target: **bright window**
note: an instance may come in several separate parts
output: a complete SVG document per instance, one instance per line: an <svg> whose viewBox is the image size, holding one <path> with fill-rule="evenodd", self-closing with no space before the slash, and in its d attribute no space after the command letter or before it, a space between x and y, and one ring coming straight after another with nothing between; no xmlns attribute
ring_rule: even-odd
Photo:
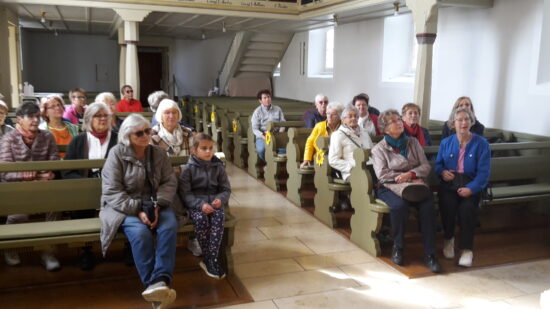
<svg viewBox="0 0 550 309"><path fill-rule="evenodd" d="M276 67L273 73L273 76L280 76L280 73L281 63L279 62Z"/></svg>
<svg viewBox="0 0 550 309"><path fill-rule="evenodd" d="M328 27L326 28L317 29L309 31L308 40L308 59L307 63L308 67L307 71L308 73L308 77L319 78L330 78L333 76L334 60L334 40L335 36L333 27Z"/></svg>
<svg viewBox="0 0 550 309"><path fill-rule="evenodd" d="M402 14L402 15L387 17L384 21L383 61L382 66L382 81L387 82L397 82L414 83L414 78L416 70L416 66L418 47L415 35L414 26L411 14Z"/></svg>

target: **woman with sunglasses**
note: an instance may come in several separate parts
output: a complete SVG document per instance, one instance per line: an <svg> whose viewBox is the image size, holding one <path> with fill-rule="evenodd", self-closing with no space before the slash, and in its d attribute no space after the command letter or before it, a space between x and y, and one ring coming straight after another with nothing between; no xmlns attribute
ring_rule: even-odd
<svg viewBox="0 0 550 309"><path fill-rule="evenodd" d="M45 122L44 122L39 125L39 129L49 131L53 134L57 145L68 145L74 136L78 135L79 131L79 127L63 119L64 107L62 97L55 95L52 95L42 98L40 107L41 115ZM61 158L65 158L65 153L59 153Z"/></svg>
<svg viewBox="0 0 550 309"><path fill-rule="evenodd" d="M141 112L143 111L141 102L133 98L134 93L132 87L129 85L124 85L121 89L121 93L122 99L118 102L117 107L117 112Z"/></svg>
<svg viewBox="0 0 550 309"><path fill-rule="evenodd" d="M64 160L91 159L102 159L106 158L111 148L116 145L117 139L117 134L111 131L111 110L106 104L97 102L88 106L84 114L82 128L84 132L73 138L69 144ZM100 178L100 169L87 169L85 170L76 170L62 171L62 177L66 179L87 178ZM80 266L82 270L90 270L94 268L95 264L95 259L90 246L84 246L80 261ZM96 210L71 211L71 219L89 218L96 216Z"/></svg>
<svg viewBox="0 0 550 309"><path fill-rule="evenodd" d="M130 243L136 268L145 289L142 293L144 300L152 302L153 308L165 308L176 299L176 291L168 287L173 277L175 262L178 224L172 205L177 187L177 180L165 151L161 148L150 144L151 129L148 120L137 114L131 114L124 121L119 131L118 143L110 152L102 172L102 193L101 208L99 216L101 221L101 243L104 256L119 228L123 231Z"/></svg>

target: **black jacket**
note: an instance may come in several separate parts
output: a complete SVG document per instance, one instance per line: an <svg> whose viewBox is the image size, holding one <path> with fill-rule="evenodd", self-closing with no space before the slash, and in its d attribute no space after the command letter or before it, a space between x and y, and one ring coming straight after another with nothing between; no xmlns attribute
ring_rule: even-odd
<svg viewBox="0 0 550 309"><path fill-rule="evenodd" d="M68 146L66 154L64 160L88 159L87 133L84 132L72 138L72 139ZM87 178L92 176L91 170L69 170L67 171L62 171L61 174L62 178L67 179L83 178ZM111 134L105 158L107 157L111 148L117 144L118 134L112 131Z"/></svg>

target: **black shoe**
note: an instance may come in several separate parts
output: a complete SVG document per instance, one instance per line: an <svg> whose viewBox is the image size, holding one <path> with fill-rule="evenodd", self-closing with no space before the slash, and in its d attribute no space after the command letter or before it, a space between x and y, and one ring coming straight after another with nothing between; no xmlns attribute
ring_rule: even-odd
<svg viewBox="0 0 550 309"><path fill-rule="evenodd" d="M88 270L92 270L95 266L95 259L94 255L91 251L91 247L84 247L82 257L81 255L80 266L81 270L87 271Z"/></svg>
<svg viewBox="0 0 550 309"><path fill-rule="evenodd" d="M131 247L129 243L125 243L125 245L123 251L123 256L124 262L126 266L133 266L135 265L132 252Z"/></svg>
<svg viewBox="0 0 550 309"><path fill-rule="evenodd" d="M398 248L394 246L392 249L391 260L394 264L401 266L403 265L403 249L399 248Z"/></svg>
<svg viewBox="0 0 550 309"><path fill-rule="evenodd" d="M435 254L425 255L424 261L425 265L429 268L431 272L436 273L441 273L442 271L441 267L437 260L435 256Z"/></svg>

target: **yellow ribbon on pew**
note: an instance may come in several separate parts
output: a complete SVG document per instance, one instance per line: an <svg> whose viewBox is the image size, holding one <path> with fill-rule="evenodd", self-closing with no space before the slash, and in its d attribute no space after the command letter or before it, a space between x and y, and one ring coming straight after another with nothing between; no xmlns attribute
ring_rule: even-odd
<svg viewBox="0 0 550 309"><path fill-rule="evenodd" d="M211 122L215 122L216 121L216 117L214 112L211 112L210 119L211 117Z"/></svg>
<svg viewBox="0 0 550 309"><path fill-rule="evenodd" d="M236 134L238 126L238 125L236 120L233 120L232 124L233 122L233 130Z"/></svg>
<svg viewBox="0 0 550 309"><path fill-rule="evenodd" d="M198 113L199 111L198 106L194 106L194 113Z"/></svg>
<svg viewBox="0 0 550 309"><path fill-rule="evenodd" d="M319 150L315 155L315 159L316 163L320 166L323 164L324 160L324 158L325 154L323 150Z"/></svg>
<svg viewBox="0 0 550 309"><path fill-rule="evenodd" d="M266 145L270 145L271 139L272 138L271 134L272 136L271 132L267 131L269 132L266 133L265 140Z"/></svg>

